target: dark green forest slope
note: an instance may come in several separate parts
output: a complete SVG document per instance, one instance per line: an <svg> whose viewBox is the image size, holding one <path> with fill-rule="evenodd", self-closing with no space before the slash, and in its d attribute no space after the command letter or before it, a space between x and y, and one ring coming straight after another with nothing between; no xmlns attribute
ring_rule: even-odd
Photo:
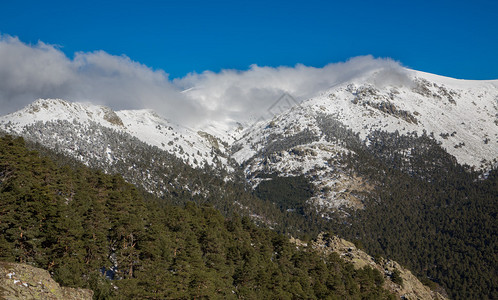
<svg viewBox="0 0 498 300"><path fill-rule="evenodd" d="M360 241L368 253L392 258L410 269L427 282L434 281L443 286L452 299L498 299L498 170L493 170L484 178L479 178L479 173L460 165L429 136L400 137L396 134L378 133L371 138L372 142L368 150L357 149L356 154L345 158L344 162L349 165L349 169L366 179L376 187L368 196L364 210L351 211L345 225L344 219L334 227L334 232L350 240ZM400 153L400 149L411 149L410 155Z"/></svg>
<svg viewBox="0 0 498 300"><path fill-rule="evenodd" d="M306 204L306 199L314 192L305 177L279 177L275 174L260 174L275 179L259 185L252 196L241 180L225 181L218 177L216 171L208 168L201 170L193 169L168 156L162 157L168 168L160 171L165 181L170 183L168 192L159 199L135 188L132 199L142 199L148 217L160 206L170 211L172 204L183 206L190 201L196 203L198 209L206 204L214 207L231 220L234 215L252 215L252 220L281 233L290 233L295 236L309 238L321 231L329 230L349 240L357 241L367 252L395 260L412 270L417 276L430 285L435 282L444 288L453 299L498 299L498 259L496 255L498 247L498 174L496 170L490 172L486 179L479 178L480 174L460 165L429 136L400 136L396 133L376 132L369 137L371 143L368 147L361 143L356 136L343 130L347 139L343 139L354 152L342 158L342 163L349 171L358 175L376 188L365 196L365 210L347 211L347 217L332 214L329 220L322 218L314 208ZM62 167L69 179L59 179L67 190L56 190L57 199L74 199L88 191L101 188L98 180L110 181L109 176L84 168L81 164L35 145L31 145L56 160L59 166L68 164L72 167ZM150 148L133 150L136 157L145 158L147 153L157 160L160 155ZM140 170L146 170L148 159L142 159L137 164ZM51 165L54 170L62 170L43 158L40 164L44 167ZM0 180L5 181L10 171L6 169L0 172ZM203 194L193 195L187 188L194 186ZM135 177L139 179L146 175L138 172ZM45 194L54 195L52 187ZM47 189L47 185L39 183L41 189ZM109 261L109 251L103 257ZM328 130L336 135L339 130ZM106 214L98 210L92 213ZM72 215L81 215L73 210ZM77 185L81 191L75 193ZM50 266L51 260L43 266ZM73 177L82 172L86 174Z"/></svg>
<svg viewBox="0 0 498 300"><path fill-rule="evenodd" d="M323 257L307 249L299 250L284 236L256 226L247 218L241 218L235 215L227 219L214 209L191 203L181 207L168 205L162 200L151 197L146 199L136 188L117 175L108 175L81 166L76 168L59 166L49 159L27 149L23 140L7 136L0 139L0 260L28 263L49 270L58 282L67 286L88 287L94 290L96 299L116 298L120 299L209 298L282 299L289 298L326 299L379 299L392 297L382 288L383 279L380 273L367 268L357 270L334 255Z"/></svg>
<svg viewBox="0 0 498 300"><path fill-rule="evenodd" d="M87 128L78 122L58 121L49 122L38 122L26 129L34 139L26 141L28 148L36 150L61 165L69 165L76 168L80 167L84 164L94 169L98 169L109 174L120 174L126 181L135 185L146 198L151 194L161 198L166 203L176 205L184 205L188 202L194 202L200 205L211 205L226 216L230 216L234 213L241 215L252 215L254 221L261 225L270 226L279 232L311 236L316 236L323 227L314 209L304 209L298 214L281 209L286 205L275 204L274 199L262 199L252 194L252 188L246 184L242 171L234 167L235 172L227 173L224 169L206 165L202 169L192 167L174 155L143 142L129 134L110 129L93 123ZM39 144L44 135L50 135L52 131L65 138L65 144L55 140L45 146ZM113 149L113 163L97 158L107 151L106 145ZM63 147L77 147L79 159L72 158ZM91 139L82 139L80 135L94 137Z"/></svg>

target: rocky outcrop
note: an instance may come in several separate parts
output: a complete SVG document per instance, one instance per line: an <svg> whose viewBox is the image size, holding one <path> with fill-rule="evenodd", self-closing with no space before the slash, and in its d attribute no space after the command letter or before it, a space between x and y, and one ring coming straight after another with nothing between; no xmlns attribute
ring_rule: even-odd
<svg viewBox="0 0 498 300"><path fill-rule="evenodd" d="M93 291L86 289L71 288L67 287L62 287L52 279L48 271L28 265L15 263L0 262L0 299L10 300L11 299L49 299L82 300L86 299L91 300L93 296Z"/></svg>
<svg viewBox="0 0 498 300"><path fill-rule="evenodd" d="M369 266L380 271L384 276L385 280L384 287L397 295L402 299L411 299L415 300L430 299L438 299L442 300L447 298L441 294L432 290L423 284L408 270L404 268L396 262L388 259L380 258L375 259L371 256L356 247L353 243L340 238L336 236L329 235L321 233L316 240L312 242L311 247L316 250L326 254L336 252L343 259L353 264L355 268L359 269L365 266Z"/></svg>
<svg viewBox="0 0 498 300"><path fill-rule="evenodd" d="M124 127L122 120L114 111L107 107L102 107L102 110L104 113L103 119L112 124L115 125L119 126Z"/></svg>

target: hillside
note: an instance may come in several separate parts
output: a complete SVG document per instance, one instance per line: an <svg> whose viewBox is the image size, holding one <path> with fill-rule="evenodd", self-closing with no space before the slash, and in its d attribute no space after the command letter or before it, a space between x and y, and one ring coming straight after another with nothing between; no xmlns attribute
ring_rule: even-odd
<svg viewBox="0 0 498 300"><path fill-rule="evenodd" d="M498 122L498 82L458 80L406 69L399 73L378 69L319 90L304 101L298 101L287 93L269 108L270 119L229 128L228 124L213 123L205 128L190 129L171 123L149 110L115 111L105 107L51 99L40 100L15 113L0 117L0 129L24 137L33 148L39 149L59 161L69 161L77 168L82 168L81 163L109 174L118 174L135 186L140 197L160 198L161 205L184 205L190 201L200 205L211 205L229 219L236 214L247 217L260 226L309 240L322 231L332 232L354 242L373 255L395 260L407 267L427 284L441 287L454 299L498 299L495 249L498 244L498 229L495 221L498 210L497 196ZM184 93L209 98L199 87Z"/></svg>
<svg viewBox="0 0 498 300"><path fill-rule="evenodd" d="M0 248L0 258L5 261L14 261L41 267L52 273L56 281L64 286L91 288L95 298L148 298L152 299L169 298L181 299L196 298L308 298L313 299L354 297L359 298L392 299L392 295L382 288L384 280L380 272L369 268L355 269L335 255L321 256L307 249L298 250L285 237L267 229L258 228L249 219L236 216L226 219L214 209L189 203L184 207L170 206L157 199L144 199L135 188L116 175L108 175L82 167L76 169L56 166L52 161L26 149L23 140L7 136L0 139Z"/></svg>

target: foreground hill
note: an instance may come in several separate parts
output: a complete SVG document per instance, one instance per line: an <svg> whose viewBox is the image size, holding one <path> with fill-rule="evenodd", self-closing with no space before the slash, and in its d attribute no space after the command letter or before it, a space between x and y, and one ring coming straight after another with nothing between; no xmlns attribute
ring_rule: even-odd
<svg viewBox="0 0 498 300"><path fill-rule="evenodd" d="M384 279L380 272L368 267L357 269L341 260L338 255L320 255L308 249L297 250L287 238L272 231L256 227L249 219L236 216L226 219L213 209L189 204L185 208L169 206L152 198L145 200L133 186L127 183L119 176L111 176L83 167L75 169L56 166L52 161L26 149L23 140L8 136L0 139L0 258L5 261L16 261L44 268L51 272L57 282L65 286L91 288L95 298L147 298L154 299L173 298L178 299L201 298L304 298L317 299L346 297L388 299L393 297L383 288Z"/></svg>

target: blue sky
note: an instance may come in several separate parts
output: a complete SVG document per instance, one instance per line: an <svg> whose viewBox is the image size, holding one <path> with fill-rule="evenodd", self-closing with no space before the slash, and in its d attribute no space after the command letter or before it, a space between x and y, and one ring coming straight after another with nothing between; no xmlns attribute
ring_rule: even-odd
<svg viewBox="0 0 498 300"><path fill-rule="evenodd" d="M410 68L457 78L470 79L498 79L498 1L487 0L461 1L313 1L129 1L2 1L0 12L0 34L18 37L24 43L35 44L39 41L58 46L69 58L73 58L75 52L87 52L102 50L113 55L126 55L133 61L139 62L156 70L165 70L170 79L183 77L190 72L219 71L223 69L247 70L252 63L261 66L293 66L299 63L309 66L321 67L329 63L344 61L351 57L370 54L376 57L389 57Z"/></svg>

